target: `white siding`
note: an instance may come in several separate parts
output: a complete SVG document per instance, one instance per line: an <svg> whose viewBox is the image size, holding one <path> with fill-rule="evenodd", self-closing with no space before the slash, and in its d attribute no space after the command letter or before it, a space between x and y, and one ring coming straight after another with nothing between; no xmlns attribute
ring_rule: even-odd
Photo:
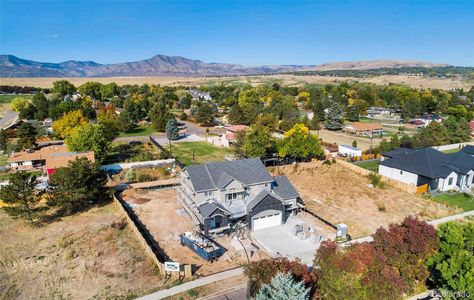
<svg viewBox="0 0 474 300"><path fill-rule="evenodd" d="M444 179L442 178L439 179L438 190L443 191L448 191L456 188L457 176L458 175L454 172L451 173L451 174ZM450 183L451 180L451 185Z"/></svg>
<svg viewBox="0 0 474 300"><path fill-rule="evenodd" d="M413 173L381 165L379 165L379 174L395 180L409 184L417 185L418 175Z"/></svg>

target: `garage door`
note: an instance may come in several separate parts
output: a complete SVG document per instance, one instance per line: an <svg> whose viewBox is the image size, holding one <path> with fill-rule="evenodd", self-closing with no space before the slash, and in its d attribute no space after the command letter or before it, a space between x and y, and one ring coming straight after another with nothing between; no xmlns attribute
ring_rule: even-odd
<svg viewBox="0 0 474 300"><path fill-rule="evenodd" d="M261 216L255 217L252 220L252 226L253 230L258 230L270 227L281 225L282 221L282 214L283 213L279 212L277 213L273 213Z"/></svg>

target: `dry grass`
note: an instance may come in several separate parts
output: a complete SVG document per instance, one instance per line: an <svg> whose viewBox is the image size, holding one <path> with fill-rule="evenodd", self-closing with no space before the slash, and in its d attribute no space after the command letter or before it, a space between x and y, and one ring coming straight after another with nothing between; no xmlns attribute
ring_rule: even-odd
<svg viewBox="0 0 474 300"><path fill-rule="evenodd" d="M321 84L325 84L338 81L349 81L353 80L363 82L370 82L378 84L387 84L392 83L405 84L415 88L435 88L448 90L458 88L469 89L474 83L459 79L454 79L432 78L420 76L398 75L386 75L367 78L336 77L324 76L298 76L292 75L280 74L278 75L254 76L218 77L189 77L167 76L143 77L118 77L96 78L0 78L1 82L6 85L10 85L33 86L47 88L52 87L52 83L57 80L64 79L68 80L77 86L88 81L97 81L103 83L115 82L120 85L129 84L145 84L178 85L203 85L221 82L240 84L248 83L254 85L276 81L289 85L299 86L308 83Z"/></svg>
<svg viewBox="0 0 474 300"><path fill-rule="evenodd" d="M321 162L312 162L310 163L302 163L297 166L282 166L271 171L275 174L286 174L299 192L308 210L310 210L335 224L344 223L348 225L350 234L354 237L366 236L372 234L381 226L402 221L405 216L415 215L425 220L434 219L455 213L459 211L446 206L400 190L389 186L385 189L369 188L369 179L337 164L323 166Z"/></svg>
<svg viewBox="0 0 474 300"><path fill-rule="evenodd" d="M318 131L313 131L313 133L319 134L319 138L321 138L324 142L331 143L336 143L339 145L352 145L352 143L355 139L357 142L357 147L363 150L369 150L371 143L369 138L362 137L354 135L344 133L340 131L332 131L323 129ZM382 139L373 137L372 142L372 146L375 147L379 145Z"/></svg>
<svg viewBox="0 0 474 300"><path fill-rule="evenodd" d="M128 226L112 226L121 222L121 216L113 203L100 208L94 208L89 211L42 227L34 228L26 227L20 220L12 220L0 211L0 291L0 299L119 299L132 298L164 286L151 261L147 259L143 250Z"/></svg>

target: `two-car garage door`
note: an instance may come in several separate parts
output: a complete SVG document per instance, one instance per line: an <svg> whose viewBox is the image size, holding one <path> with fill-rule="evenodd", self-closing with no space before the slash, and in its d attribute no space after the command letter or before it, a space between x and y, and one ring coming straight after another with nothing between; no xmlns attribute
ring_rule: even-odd
<svg viewBox="0 0 474 300"><path fill-rule="evenodd" d="M280 212L272 211L268 211L268 214L264 212L252 218L252 229L255 230L265 229L266 228L281 225L282 221L282 214L280 210Z"/></svg>

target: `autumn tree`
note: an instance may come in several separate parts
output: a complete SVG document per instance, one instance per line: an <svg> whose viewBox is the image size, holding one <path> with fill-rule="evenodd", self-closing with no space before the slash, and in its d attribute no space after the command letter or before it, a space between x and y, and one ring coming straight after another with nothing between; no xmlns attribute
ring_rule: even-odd
<svg viewBox="0 0 474 300"><path fill-rule="evenodd" d="M28 100L24 97L16 97L11 101L10 106L14 112L20 112L23 110L27 109L30 104Z"/></svg>
<svg viewBox="0 0 474 300"><path fill-rule="evenodd" d="M308 128L302 124L296 124L293 128L286 132L283 140L279 143L278 150L280 157L290 157L296 160L322 156L324 152L322 147L317 136L310 133Z"/></svg>
<svg viewBox="0 0 474 300"><path fill-rule="evenodd" d="M30 174L23 171L19 171L10 175L8 184L0 188L0 199L7 205L2 208L8 215L14 218L21 218L26 220L29 224L33 224L41 215L45 211L45 207L40 205L41 198L36 189L35 190L36 182L36 176Z"/></svg>
<svg viewBox="0 0 474 300"><path fill-rule="evenodd" d="M83 126L89 122L83 115L82 110L76 110L65 114L59 119L53 123L53 130L56 135L63 139L71 135L74 130L79 127Z"/></svg>

